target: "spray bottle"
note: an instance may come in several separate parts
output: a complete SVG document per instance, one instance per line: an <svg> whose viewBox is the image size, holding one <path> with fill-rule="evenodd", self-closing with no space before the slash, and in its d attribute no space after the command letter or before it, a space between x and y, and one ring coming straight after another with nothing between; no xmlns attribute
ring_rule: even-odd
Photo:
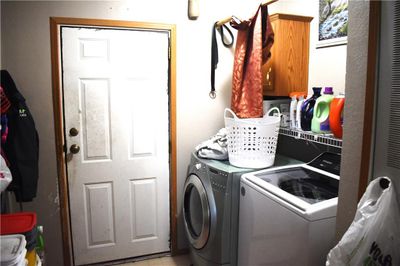
<svg viewBox="0 0 400 266"><path fill-rule="evenodd" d="M290 105L290 115L289 113L290 121L290 128L296 128L296 113L297 103L297 99L296 95L292 95L291 98L292 99Z"/></svg>
<svg viewBox="0 0 400 266"><path fill-rule="evenodd" d="M304 102L304 96L300 95L302 96L299 96L299 98L296 109L296 129L301 129L301 109Z"/></svg>

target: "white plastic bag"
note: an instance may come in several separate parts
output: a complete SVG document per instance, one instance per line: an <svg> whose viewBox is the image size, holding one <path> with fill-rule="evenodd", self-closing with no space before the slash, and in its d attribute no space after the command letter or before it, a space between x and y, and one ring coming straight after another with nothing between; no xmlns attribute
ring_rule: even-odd
<svg viewBox="0 0 400 266"><path fill-rule="evenodd" d="M360 265L369 266L395 266L400 265L400 214L399 205L396 199L396 193L392 183L388 177L382 177L374 180L370 183L365 192L358 205L354 220L338 244L329 252L326 264L327 266L346 265L356 266ZM387 188L383 189L380 183L387 183L388 180L389 184Z"/></svg>

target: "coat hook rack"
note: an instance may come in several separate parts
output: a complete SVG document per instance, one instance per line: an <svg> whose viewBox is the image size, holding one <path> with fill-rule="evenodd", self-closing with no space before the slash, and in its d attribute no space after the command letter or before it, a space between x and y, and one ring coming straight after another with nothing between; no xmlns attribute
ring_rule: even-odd
<svg viewBox="0 0 400 266"><path fill-rule="evenodd" d="M220 20L216 23L217 28L218 27L219 27L229 22L233 19L237 20L238 19L234 16L231 16L224 19ZM262 3L261 5L263 6L267 6L278 1L279 0L269 0L267 1Z"/></svg>

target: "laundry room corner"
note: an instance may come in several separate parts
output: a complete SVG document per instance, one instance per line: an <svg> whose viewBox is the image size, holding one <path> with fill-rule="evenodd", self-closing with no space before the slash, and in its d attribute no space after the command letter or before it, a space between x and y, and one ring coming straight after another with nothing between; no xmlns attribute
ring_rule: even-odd
<svg viewBox="0 0 400 266"><path fill-rule="evenodd" d="M282 265L320 265L351 223L359 200L370 180L377 176L397 175L380 166L386 165L386 130L390 103L391 77L392 44L386 39L392 32L392 8L396 1L310 0L155 0L23 1L0 1L0 63L2 75L9 72L20 94L17 98L30 108L12 106L16 118L25 118L27 111L34 120L32 133L39 138L37 154L38 176L33 198L22 201L18 189L24 186L21 178L1 194L1 225L5 214L25 212L33 217L38 243L32 254L45 255L45 265L151 265L167 261L202 266L277 264ZM26 132L20 128L14 131L7 117L11 112L1 107L2 164L0 178L5 170L11 173L14 161L9 166L6 142L9 132ZM10 94L2 83L0 89L2 104Z"/></svg>
<svg viewBox="0 0 400 266"><path fill-rule="evenodd" d="M49 248L48 263L55 265L62 265L62 240L60 214L60 200L58 190L57 172L55 156L55 141L53 117L49 17L63 17L144 21L175 24L177 31L176 84L177 116L177 182L178 250L185 250L188 246L184 231L181 217L182 201L182 192L191 153L197 144L213 135L224 125L223 111L230 103L232 68L234 48L228 49L221 45L219 52L220 61L216 73L217 98L213 99L209 98L210 78L211 33L213 23L222 17L230 15L240 10L247 16L252 13L259 1L220 1L202 0L200 4L200 17L196 20L188 20L187 15L187 5L179 1L160 1L137 4L131 1L95 1L87 2L75 1L39 2L24 1L12 2L1 2L1 65L11 73L21 91L25 96L35 119L40 139L40 149L38 197L32 203L24 203L24 211L35 210L38 214L38 223L43 225L46 243ZM16 203L12 202L11 207L15 212L20 208Z"/></svg>

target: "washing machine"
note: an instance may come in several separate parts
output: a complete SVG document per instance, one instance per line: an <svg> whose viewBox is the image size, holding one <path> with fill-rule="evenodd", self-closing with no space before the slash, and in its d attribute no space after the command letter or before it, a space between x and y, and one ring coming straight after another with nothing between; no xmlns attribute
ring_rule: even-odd
<svg viewBox="0 0 400 266"><path fill-rule="evenodd" d="M230 165L228 161L222 161L203 159L199 158L194 154L192 154L187 177L184 187L183 209L185 229L187 237L190 243L190 252L192 261L195 266L208 265L236 265L237 259L238 214L240 177L244 173L255 170L240 168Z"/></svg>
<svg viewBox="0 0 400 266"><path fill-rule="evenodd" d="M238 265L260 265L283 266L293 265L300 266L314 266L325 265L326 257L329 251L335 244L335 228L340 166L340 154L324 153L309 163L268 169L244 174L241 179L240 198L238 261Z"/></svg>

